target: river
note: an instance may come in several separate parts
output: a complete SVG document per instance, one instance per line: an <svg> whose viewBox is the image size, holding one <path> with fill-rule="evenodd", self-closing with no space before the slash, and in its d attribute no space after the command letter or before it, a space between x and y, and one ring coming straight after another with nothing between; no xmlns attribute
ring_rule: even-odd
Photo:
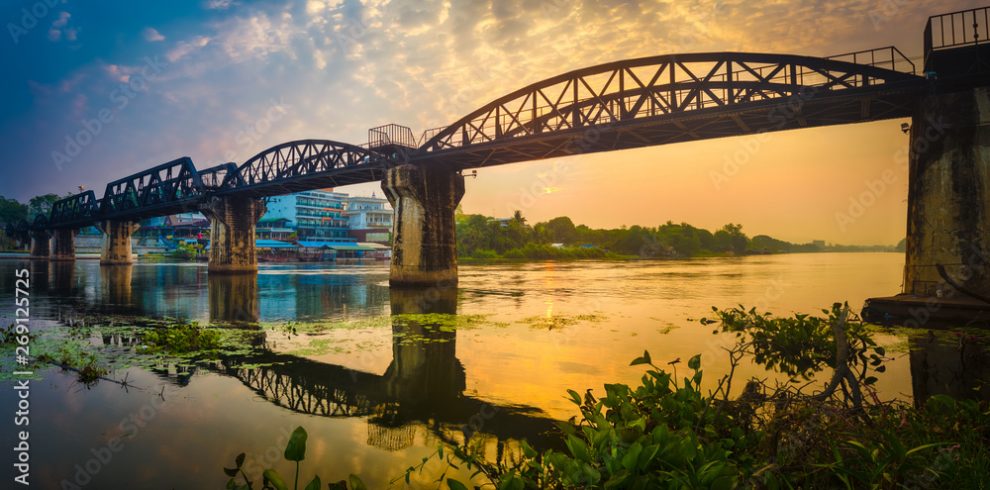
<svg viewBox="0 0 990 490"><path fill-rule="evenodd" d="M0 259L3 323L11 322L15 268L31 270L31 313L35 330L96 317L167 317L264 331L264 350L244 363L180 364L118 368L108 375L128 386L101 381L89 387L76 382L76 374L49 367L31 387L31 476L37 488L62 488L62 480L73 481L81 488L222 488L226 480L222 468L246 451L250 463L294 471L280 456L288 433L301 424L310 434L302 473L334 480L358 473L371 488L383 488L443 442L458 442L470 433L496 457L503 446L524 437L540 445L553 445L552 424L576 414L565 390L601 389L602 383L636 383L644 370L628 363L647 349L658 364L700 353L709 384L729 367L723 348L733 341L699 322L713 307L752 306L778 314L813 313L845 300L857 313L866 298L899 292L904 256L891 253L822 253L663 261L551 262L462 266L457 291L389 291L387 266L263 265L257 276L208 276L204 264L139 263L129 267L102 268L93 260L64 264ZM987 372L986 350L894 330L877 334L892 358L877 384L881 396L909 401L936 392L962 393ZM414 486L428 485L444 468L434 460L413 479ZM13 412L17 402L12 389L0 391L0 410ZM0 424L5 447L14 445L13 424ZM90 343L98 347L121 340L93 333ZM746 364L739 376L761 375L759 368ZM107 448L122 435L122 447ZM316 333L302 326L321 325Z"/></svg>

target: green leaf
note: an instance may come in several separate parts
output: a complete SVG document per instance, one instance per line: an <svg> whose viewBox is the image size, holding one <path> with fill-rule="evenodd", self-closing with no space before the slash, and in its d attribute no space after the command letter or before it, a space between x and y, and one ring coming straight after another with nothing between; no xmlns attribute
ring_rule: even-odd
<svg viewBox="0 0 990 490"><path fill-rule="evenodd" d="M642 446L638 442L632 444L629 448L628 452L623 456L622 460L622 464L626 469L631 471L636 469L640 454L642 450Z"/></svg>
<svg viewBox="0 0 990 490"><path fill-rule="evenodd" d="M286 460L298 462L304 460L305 456L307 435L306 431L300 426L295 429L290 437L284 453L284 456Z"/></svg>
<svg viewBox="0 0 990 490"><path fill-rule="evenodd" d="M635 359L631 362L630 366L645 364L651 364L652 362L649 352L644 350L644 355Z"/></svg>
<svg viewBox="0 0 990 490"><path fill-rule="evenodd" d="M447 479L446 481L447 485L450 490L468 490L468 488L462 483L456 480L452 479Z"/></svg>
<svg viewBox="0 0 990 490"><path fill-rule="evenodd" d="M506 478L501 481L498 486L498 490L525 490L525 486L524 482L513 474L509 474ZM475 488L478 489L477 485Z"/></svg>
<svg viewBox="0 0 990 490"><path fill-rule="evenodd" d="M877 382L878 378L873 376L870 376L865 378L863 382L865 386L866 385L871 385Z"/></svg>
<svg viewBox="0 0 990 490"><path fill-rule="evenodd" d="M224 473L228 476L232 478L236 476L238 472L238 468L223 468Z"/></svg>
<svg viewBox="0 0 990 490"><path fill-rule="evenodd" d="M367 487L359 477L351 473L348 478L348 482L351 490L367 490Z"/></svg>
<svg viewBox="0 0 990 490"><path fill-rule="evenodd" d="M589 461L590 457L585 442L570 434L565 441L565 444L573 456L577 459L583 461Z"/></svg>
<svg viewBox="0 0 990 490"><path fill-rule="evenodd" d="M269 484L277 490L288 490L288 487L282 479L280 475L273 469L266 469L263 473L264 482Z"/></svg>
<svg viewBox="0 0 990 490"><path fill-rule="evenodd" d="M906 456L910 456L918 452L928 449L942 445L945 443L928 443L930 444L925 444L911 449L906 452Z"/></svg>
<svg viewBox="0 0 990 490"><path fill-rule="evenodd" d="M347 481L345 480L341 480L336 482L332 482L328 484L328 490L348 490Z"/></svg>
<svg viewBox="0 0 990 490"><path fill-rule="evenodd" d="M688 366L691 370L696 370L700 368L700 360L701 356L702 355L698 354L689 359Z"/></svg>
<svg viewBox="0 0 990 490"><path fill-rule="evenodd" d="M314 476L313 480L303 489L305 490L321 490L322 484L319 476Z"/></svg>
<svg viewBox="0 0 990 490"><path fill-rule="evenodd" d="M235 460L236 468L240 469L243 465L245 458L245 453L240 453L236 458Z"/></svg>
<svg viewBox="0 0 990 490"><path fill-rule="evenodd" d="M583 403L581 403L581 398L580 394L573 390L569 389L567 391L571 398L572 402L579 406Z"/></svg>

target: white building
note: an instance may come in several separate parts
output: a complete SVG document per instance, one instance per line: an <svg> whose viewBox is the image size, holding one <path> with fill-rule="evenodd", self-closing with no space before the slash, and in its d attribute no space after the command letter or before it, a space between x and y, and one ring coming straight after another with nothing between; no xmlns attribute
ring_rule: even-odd
<svg viewBox="0 0 990 490"><path fill-rule="evenodd" d="M393 210L386 199L377 197L373 194L369 197L349 196L345 198L344 207L344 214L348 221L348 226L351 236L362 242L389 243L393 220Z"/></svg>

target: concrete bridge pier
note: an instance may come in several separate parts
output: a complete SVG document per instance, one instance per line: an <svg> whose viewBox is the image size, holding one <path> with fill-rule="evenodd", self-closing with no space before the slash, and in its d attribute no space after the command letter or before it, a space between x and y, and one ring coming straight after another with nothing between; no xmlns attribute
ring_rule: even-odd
<svg viewBox="0 0 990 490"><path fill-rule="evenodd" d="M72 229L58 229L54 231L53 244L53 252L50 260L59 261L71 261L75 260L75 236L78 230Z"/></svg>
<svg viewBox="0 0 990 490"><path fill-rule="evenodd" d="M256 223L265 214L266 206L263 200L251 197L223 196L212 198L201 206L201 212L210 219L210 250L208 266L208 273L257 273L258 267L255 240Z"/></svg>
<svg viewBox="0 0 990 490"><path fill-rule="evenodd" d="M50 258L51 250L51 234L46 230L34 230L30 232L31 246L30 258L33 260L47 260Z"/></svg>
<svg viewBox="0 0 990 490"><path fill-rule="evenodd" d="M139 223L132 221L119 221L109 220L99 224L99 227L106 235L100 261L100 265L127 265L133 263L131 237L133 232L139 228Z"/></svg>
<svg viewBox="0 0 990 490"><path fill-rule="evenodd" d="M455 286L457 282L457 266L454 212L464 193L464 177L455 171L447 168L427 168L407 164L388 169L381 186L395 211L392 253L389 282L391 286Z"/></svg>
<svg viewBox="0 0 990 490"><path fill-rule="evenodd" d="M921 100L913 117L910 137L908 209L905 270L902 295L868 300L862 316L872 321L889 321L917 327L940 324L960 326L967 324L990 325L990 87L931 94Z"/></svg>

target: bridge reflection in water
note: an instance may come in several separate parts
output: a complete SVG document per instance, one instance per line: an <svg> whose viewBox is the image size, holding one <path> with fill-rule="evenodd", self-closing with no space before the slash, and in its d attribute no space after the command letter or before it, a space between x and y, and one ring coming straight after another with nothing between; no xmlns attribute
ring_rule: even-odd
<svg viewBox="0 0 990 490"><path fill-rule="evenodd" d="M410 445L416 431L425 428L443 440L456 442L475 432L498 441L525 439L542 446L554 446L554 424L550 417L534 407L514 405L465 394L467 373L457 355L457 331L428 323L431 317L405 314L457 314L459 293L454 289L403 290L346 275L339 279L327 274L295 275L290 279L243 276L208 276L192 267L135 272L132 265L98 270L59 262L32 262L31 267L35 290L59 301L62 308L121 312L126 304L131 312L161 317L174 301L193 311L209 311L209 322L242 328L277 313L277 318L304 319L321 311L338 313L356 310L372 316L392 311L392 360L380 374L266 350L250 356L230 357L207 367L209 371L236 378L263 399L293 412L326 417L367 417L369 445L397 449ZM937 334L906 335L909 353L893 354L908 356L912 393L901 393L919 403L935 393L990 400L990 351L984 338L972 335L941 332ZM154 371L181 386L189 382L196 370L173 366L161 366ZM149 292L129 285L157 279L160 273L182 276L163 282L177 286L167 292ZM207 282L209 305L201 305L201 291L188 298L181 283ZM105 337L102 343L125 346L134 340ZM276 281L284 294L271 295L272 288L259 281Z"/></svg>
<svg viewBox="0 0 990 490"><path fill-rule="evenodd" d="M392 361L382 374L378 374L262 349L251 355L230 356L205 366L206 370L238 379L261 398L292 412L325 417L367 417L369 445L390 450L399 450L411 446L419 426L448 443L461 443L475 435L494 444L497 458L502 455L506 442L525 439L540 447L556 447L555 421L537 408L503 403L466 395L465 369L456 356L457 330L416 320L418 314L438 314L453 315L457 313L457 289L406 290L381 288L386 292L393 317L392 334ZM208 288L210 322L254 329L259 319L260 303L257 278L241 275L209 276ZM101 269L100 303L123 304L130 302L131 292L119 290L125 275L131 275L132 265ZM179 386L186 386L199 368L162 363L151 371ZM109 346L131 346L137 339L107 334L92 340ZM56 284L72 280L75 274L71 270L52 264ZM106 282L105 274L119 274L118 280ZM260 333L257 344L264 345L264 333ZM379 294L371 294L372 301L381 299Z"/></svg>
<svg viewBox="0 0 990 490"><path fill-rule="evenodd" d="M422 321L410 321L407 315L392 324L392 361L382 375L282 354L268 353L247 358L228 359L217 364L216 371L237 378L261 397L277 405L296 412L327 417L368 417L368 444L393 451L412 445L416 425L423 425L442 440L461 443L475 433L491 436L500 441L526 439L540 446L553 445L554 421L536 408L495 402L465 395L465 370L456 356L456 329L442 329ZM405 290L391 289L390 302L393 315L418 314L457 314L457 289ZM237 367L246 364L260 367Z"/></svg>

